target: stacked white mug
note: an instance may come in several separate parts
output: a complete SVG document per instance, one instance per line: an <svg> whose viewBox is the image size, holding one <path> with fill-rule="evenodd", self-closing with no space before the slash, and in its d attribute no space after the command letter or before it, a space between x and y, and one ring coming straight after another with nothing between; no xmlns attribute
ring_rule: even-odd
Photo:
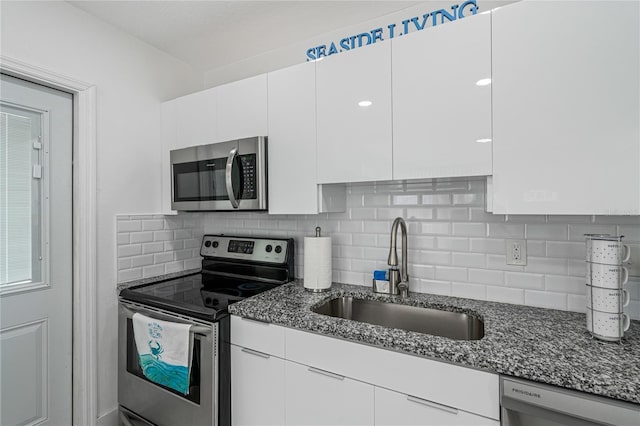
<svg viewBox="0 0 640 426"><path fill-rule="evenodd" d="M616 236L597 234L586 234L587 251L586 255L587 321L587 330L596 338L609 341L620 341L630 326L630 317L624 313L624 307L629 304L629 292L623 288L628 282L628 269L622 264L630 259L630 247L622 242L623 236Z"/></svg>

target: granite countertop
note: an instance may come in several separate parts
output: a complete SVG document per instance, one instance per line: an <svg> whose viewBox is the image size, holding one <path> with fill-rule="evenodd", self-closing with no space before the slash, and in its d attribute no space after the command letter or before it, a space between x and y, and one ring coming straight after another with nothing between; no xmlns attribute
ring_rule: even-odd
<svg viewBox="0 0 640 426"><path fill-rule="evenodd" d="M605 342L592 338L586 329L585 314L515 305L417 293L412 293L410 298L403 301L398 297L376 294L366 287L335 283L329 293L312 293L305 291L300 282L292 282L229 306L229 311L235 315L420 356L496 373L517 377L640 404L640 322L633 321L622 342ZM373 300L392 300L399 303L473 314L483 319L485 335L481 340L464 341L389 328L316 314L311 309L327 300L344 295Z"/></svg>

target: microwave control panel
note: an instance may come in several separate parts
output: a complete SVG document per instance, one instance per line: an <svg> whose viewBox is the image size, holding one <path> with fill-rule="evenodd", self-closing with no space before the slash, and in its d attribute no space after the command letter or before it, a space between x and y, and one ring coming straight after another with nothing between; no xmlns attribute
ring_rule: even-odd
<svg viewBox="0 0 640 426"><path fill-rule="evenodd" d="M243 178L242 199L254 199L257 197L256 184L256 154L240 155L240 159Z"/></svg>

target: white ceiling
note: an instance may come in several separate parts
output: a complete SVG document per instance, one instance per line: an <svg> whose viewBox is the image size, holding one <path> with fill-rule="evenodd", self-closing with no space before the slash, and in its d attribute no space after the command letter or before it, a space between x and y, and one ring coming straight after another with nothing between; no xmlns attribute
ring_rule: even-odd
<svg viewBox="0 0 640 426"><path fill-rule="evenodd" d="M103 20L177 58L203 71L221 67L322 34L408 8L425 1L219 1L215 0L203 1L68 1L73 5Z"/></svg>

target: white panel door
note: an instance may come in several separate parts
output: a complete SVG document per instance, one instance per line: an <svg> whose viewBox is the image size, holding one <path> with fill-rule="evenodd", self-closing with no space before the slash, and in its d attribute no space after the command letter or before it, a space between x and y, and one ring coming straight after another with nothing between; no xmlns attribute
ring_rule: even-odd
<svg viewBox="0 0 640 426"><path fill-rule="evenodd" d="M372 385L297 363L286 361L286 403L285 407L286 417L286 425L294 426L309 425L327 426L374 425L374 398L373 385Z"/></svg>
<svg viewBox="0 0 640 426"><path fill-rule="evenodd" d="M400 425L411 426L499 426L499 421L483 417L430 401L382 388L375 387L375 426L395 426Z"/></svg>
<svg viewBox="0 0 640 426"><path fill-rule="evenodd" d="M0 269L0 425L26 424L71 425L72 407L72 316L72 95L4 76L1 80L0 143Z"/></svg>
<svg viewBox="0 0 640 426"><path fill-rule="evenodd" d="M558 2L522 1L497 9L493 13L492 25L493 155L493 212L500 214L571 214L640 215L640 67L640 3L599 1L579 2Z"/></svg>
<svg viewBox="0 0 640 426"><path fill-rule="evenodd" d="M390 180L392 175L391 45L387 42L369 46L342 54L324 58L316 63L318 170L318 183L335 183L382 180Z"/></svg>
<svg viewBox="0 0 640 426"><path fill-rule="evenodd" d="M267 118L267 74L257 76L237 81L216 87L217 93L217 141L224 141L257 136L267 136L268 127Z"/></svg>
<svg viewBox="0 0 640 426"><path fill-rule="evenodd" d="M392 40L393 108L393 179L401 179L487 175L492 174L491 124L491 13L484 13L397 38Z"/></svg>
<svg viewBox="0 0 640 426"><path fill-rule="evenodd" d="M284 386L285 364L284 360L271 355L231 344L231 382L232 422L234 426L246 425L265 426L269 425L278 426L284 425L285 418L284 407L284 399L285 395Z"/></svg>

